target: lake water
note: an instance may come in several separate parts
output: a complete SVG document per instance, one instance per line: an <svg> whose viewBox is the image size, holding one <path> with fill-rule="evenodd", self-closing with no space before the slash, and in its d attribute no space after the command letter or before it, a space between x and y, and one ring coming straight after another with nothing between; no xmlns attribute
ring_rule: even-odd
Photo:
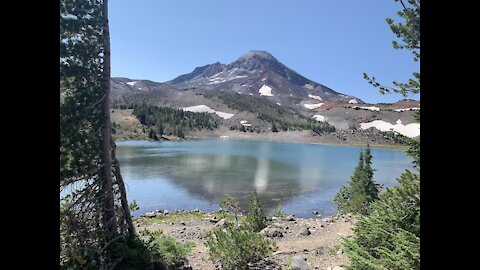
<svg viewBox="0 0 480 270"><path fill-rule="evenodd" d="M253 189L257 190L266 214L280 206L284 212L300 217L312 217L312 210L320 211L323 217L337 212L331 201L341 186L347 184L358 161L360 148L356 147L333 146L263 141L220 140L211 140L171 142L130 141L117 143L117 154L121 167L121 171L126 183L128 200L136 200L141 210L133 212L134 216L157 209L193 209L198 208L204 211L219 210L218 202L228 194L239 200L241 209L246 209ZM374 179L377 183L390 187L397 184L395 179L406 169L413 169L410 158L403 151L372 148Z"/></svg>

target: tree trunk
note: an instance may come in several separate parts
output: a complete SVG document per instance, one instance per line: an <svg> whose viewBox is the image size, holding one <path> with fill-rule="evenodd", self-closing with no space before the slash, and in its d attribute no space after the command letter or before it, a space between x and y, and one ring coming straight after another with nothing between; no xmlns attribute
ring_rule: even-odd
<svg viewBox="0 0 480 270"><path fill-rule="evenodd" d="M110 87L110 41L109 34L108 11L108 0L103 0L103 27L104 49L104 78L103 87L105 92L105 96L103 104L103 124L101 132L102 142L102 154L101 152L102 167L100 173L100 178L102 182L103 208L103 222L107 239L109 240L115 237L117 227L115 217L114 201L112 177L111 143L110 103L109 105Z"/></svg>
<svg viewBox="0 0 480 270"><path fill-rule="evenodd" d="M121 203L125 218L126 223L127 223L129 235L131 236L135 235L135 227L134 227L129 207L126 195L126 192L124 183L123 178L121 175L119 163L116 157L116 146L114 142L112 140L112 158L114 166L114 171L115 177L118 182L118 184L120 192L121 199Z"/></svg>

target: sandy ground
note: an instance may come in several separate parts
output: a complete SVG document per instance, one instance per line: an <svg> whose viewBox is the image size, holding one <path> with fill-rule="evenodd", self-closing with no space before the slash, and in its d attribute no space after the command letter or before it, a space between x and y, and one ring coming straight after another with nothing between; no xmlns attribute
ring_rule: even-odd
<svg viewBox="0 0 480 270"><path fill-rule="evenodd" d="M306 259L309 269L328 269L348 263L348 259L342 251L338 251L341 242L341 238L351 236L354 217L346 216L335 216L329 218L319 219L297 219L294 221L274 221L273 226L280 227L284 237L277 237L271 238L277 243L277 250L268 259L273 261L278 267L274 269L287 269L288 263L291 258L296 255L303 255ZM196 245L188 259L190 266L194 269L219 269L213 262L209 261L208 249L204 244L203 235L209 230L216 226L208 220L184 220L173 222L145 223L138 219L135 221L138 230L146 229L152 231L162 230L164 234L172 236L181 242L192 241L196 243ZM310 229L311 234L306 236L299 235L299 231L302 227L306 227Z"/></svg>

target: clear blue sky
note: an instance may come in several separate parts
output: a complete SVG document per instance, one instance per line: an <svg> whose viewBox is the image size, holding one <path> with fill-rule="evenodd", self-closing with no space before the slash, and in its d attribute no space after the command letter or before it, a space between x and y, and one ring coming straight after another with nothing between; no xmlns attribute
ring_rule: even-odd
<svg viewBox="0 0 480 270"><path fill-rule="evenodd" d="M234 1L218 0L117 0L109 2L109 14L110 20L112 76L163 82L192 71L196 67L217 62L229 64L250 50L264 50L269 52L281 62L307 78L327 86L342 93L356 96L367 102L394 102L403 98L397 94L382 95L362 78L363 71L373 75L381 82L391 86L391 80L406 81L413 71L418 71L419 63L413 61L410 51L392 49L392 41L395 37L385 21L386 17L397 18L396 11L401 7L392 0L238 0ZM408 97L419 100L419 95Z"/></svg>

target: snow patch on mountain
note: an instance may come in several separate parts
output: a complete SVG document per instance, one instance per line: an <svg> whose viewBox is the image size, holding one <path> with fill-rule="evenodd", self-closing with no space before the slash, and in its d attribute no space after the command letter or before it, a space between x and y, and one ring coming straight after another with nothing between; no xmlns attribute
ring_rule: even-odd
<svg viewBox="0 0 480 270"><path fill-rule="evenodd" d="M304 105L306 108L311 110L317 108L321 107L324 103L320 103L316 104L304 104Z"/></svg>
<svg viewBox="0 0 480 270"><path fill-rule="evenodd" d="M136 82L137 83L139 81L133 81L131 82L130 82L125 83L131 86L134 86Z"/></svg>
<svg viewBox="0 0 480 270"><path fill-rule="evenodd" d="M353 109L358 108L367 110L376 111L380 111L380 108L374 106L366 107L362 107L354 106L351 108L355 108Z"/></svg>
<svg viewBox="0 0 480 270"><path fill-rule="evenodd" d="M394 126L393 124L392 124L382 120L375 120L371 122L367 123L361 123L360 125L363 130L373 127L381 131L392 131L397 132L405 136L412 138L416 137L420 135L420 124L418 123L412 123L405 125L404 126L399 118Z"/></svg>
<svg viewBox="0 0 480 270"><path fill-rule="evenodd" d="M318 121L322 122L326 121L326 117L325 117L321 115L315 115L311 117Z"/></svg>
<svg viewBox="0 0 480 270"><path fill-rule="evenodd" d="M397 109L394 111L398 112L409 111L420 110L420 108L416 107L411 107L413 108L409 108Z"/></svg>
<svg viewBox="0 0 480 270"><path fill-rule="evenodd" d="M319 96L308 94L308 97L312 99L316 99L320 101L322 101L322 98Z"/></svg>
<svg viewBox="0 0 480 270"><path fill-rule="evenodd" d="M195 105L197 106L193 106L181 108L185 111L195 112L206 113L214 113L218 115L220 117L224 119L228 119L234 116L234 114L227 113L218 111L216 111L213 109L205 105Z"/></svg>
<svg viewBox="0 0 480 270"><path fill-rule="evenodd" d="M351 99L351 101L350 99L348 103L351 104L358 104L358 101L355 99Z"/></svg>
<svg viewBox="0 0 480 270"><path fill-rule="evenodd" d="M259 90L260 95L263 96L273 96L272 92L272 88L264 84Z"/></svg>
<svg viewBox="0 0 480 270"><path fill-rule="evenodd" d="M220 117L224 119L228 119L234 116L234 114L227 113L218 111L215 111L216 114Z"/></svg>

